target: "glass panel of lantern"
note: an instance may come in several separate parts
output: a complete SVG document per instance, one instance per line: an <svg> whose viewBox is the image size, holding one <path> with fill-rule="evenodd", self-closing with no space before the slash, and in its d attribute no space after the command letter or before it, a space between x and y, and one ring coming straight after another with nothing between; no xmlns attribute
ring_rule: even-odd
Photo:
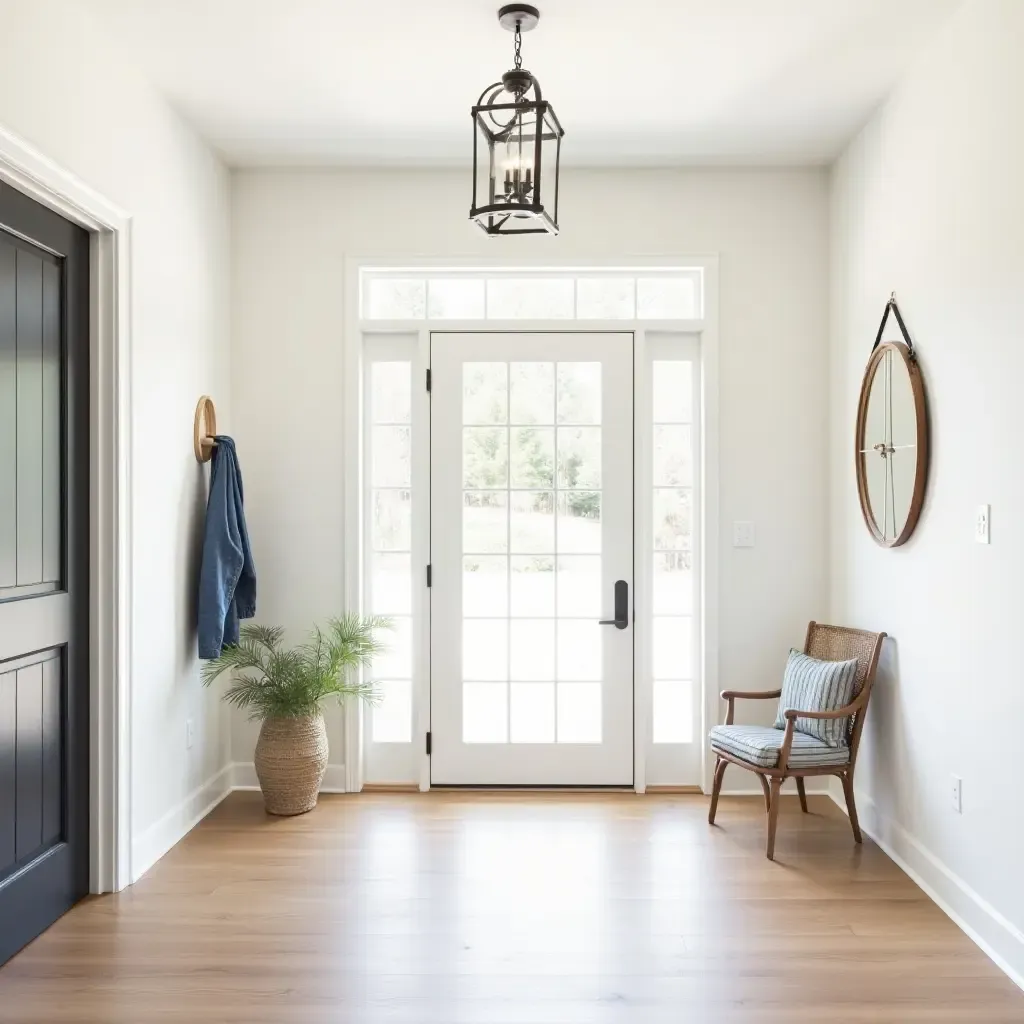
<svg viewBox="0 0 1024 1024"><path fill-rule="evenodd" d="M474 126L474 192L470 216L489 234L558 233L558 182L560 166L560 146L564 132L551 105L542 99L539 83L527 72L519 72L529 81L525 92L517 93L522 84L509 72L504 82L488 87L472 110Z"/></svg>

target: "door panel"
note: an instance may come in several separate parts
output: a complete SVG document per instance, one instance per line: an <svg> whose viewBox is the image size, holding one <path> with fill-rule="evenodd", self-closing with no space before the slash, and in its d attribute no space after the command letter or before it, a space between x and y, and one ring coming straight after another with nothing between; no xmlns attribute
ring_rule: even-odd
<svg viewBox="0 0 1024 1024"><path fill-rule="evenodd" d="M17 585L17 469L18 465L17 442L17 280L16 269L17 251L12 245L0 245L0 589Z"/></svg>
<svg viewBox="0 0 1024 1024"><path fill-rule="evenodd" d="M17 729L17 672L7 671L0 675L0 877L4 876L16 860L16 793L17 777L16 773Z"/></svg>
<svg viewBox="0 0 1024 1024"><path fill-rule="evenodd" d="M632 336L628 334L494 334L433 334L431 346L431 681L432 783L443 784L629 785L632 781L633 629L628 613L621 629L600 623L613 618L616 580L632 587Z"/></svg>
<svg viewBox="0 0 1024 1024"><path fill-rule="evenodd" d="M43 514L42 375L42 259L22 250L17 253L17 396L17 586L42 583Z"/></svg>
<svg viewBox="0 0 1024 1024"><path fill-rule="evenodd" d="M88 883L88 391L88 234L6 186L0 184L0 964L86 894Z"/></svg>
<svg viewBox="0 0 1024 1024"><path fill-rule="evenodd" d="M42 670L39 663L19 668L16 674L17 705L16 726L16 859L21 862L42 846L43 763L42 754Z"/></svg>
<svg viewBox="0 0 1024 1024"><path fill-rule="evenodd" d="M58 584L61 578L62 544L61 470L61 408L60 268L49 262L42 264L43 275L42 286L42 345L41 416L42 432L40 457L42 477L41 583Z"/></svg>
<svg viewBox="0 0 1024 1024"><path fill-rule="evenodd" d="M42 756L42 845L45 849L60 840L63 829L63 797L64 793L63 776L62 728L63 716L63 683L65 676L59 652L51 652L39 666L42 673L42 707L41 730Z"/></svg>

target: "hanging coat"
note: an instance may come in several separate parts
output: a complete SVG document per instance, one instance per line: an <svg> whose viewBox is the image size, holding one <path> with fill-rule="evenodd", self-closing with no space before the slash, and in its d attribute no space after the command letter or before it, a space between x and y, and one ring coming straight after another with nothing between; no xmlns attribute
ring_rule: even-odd
<svg viewBox="0 0 1024 1024"><path fill-rule="evenodd" d="M213 449L210 488L206 516L198 600L198 646L200 659L214 659L220 655L224 647L237 644L239 637L239 620L255 616L256 579L244 514L242 479L234 441L230 436L218 435Z"/></svg>

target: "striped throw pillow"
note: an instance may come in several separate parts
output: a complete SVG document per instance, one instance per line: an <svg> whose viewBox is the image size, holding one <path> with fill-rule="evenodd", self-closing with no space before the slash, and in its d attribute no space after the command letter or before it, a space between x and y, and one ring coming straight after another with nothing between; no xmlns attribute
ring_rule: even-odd
<svg viewBox="0 0 1024 1024"><path fill-rule="evenodd" d="M793 649L790 653L785 672L775 726L780 729L785 728L786 722L783 712L787 709L807 711L832 711L847 705L853 700L858 666L857 659L845 661L821 661ZM818 738L832 748L846 744L849 719L828 719L824 720L796 718L795 729Z"/></svg>

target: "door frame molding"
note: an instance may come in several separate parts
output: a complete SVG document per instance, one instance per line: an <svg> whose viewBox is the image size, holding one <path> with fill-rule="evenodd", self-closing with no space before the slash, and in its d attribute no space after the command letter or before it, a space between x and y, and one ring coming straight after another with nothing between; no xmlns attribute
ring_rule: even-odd
<svg viewBox="0 0 1024 1024"><path fill-rule="evenodd" d="M345 608L351 611L361 611L363 594L361 574L363 535L362 483L363 463L363 334L415 335L420 362L414 362L413 403L427 402L424 390L414 385L432 333L487 331L580 331L633 333L635 359L645 359L647 333L699 334L702 381L701 594L701 661L702 689L699 702L700 788L709 793L713 765L704 738L719 709L719 464L719 258L717 254L652 254L586 258L553 258L538 251L537 256L518 253L505 259L475 255L432 257L417 255L348 256L345 260L343 401L344 419L343 519ZM506 321L363 321L360 316L360 269L365 268L394 268L439 271L447 269L508 269L545 270L688 267L702 269L704 285L703 317L699 320L675 321L608 320ZM349 703L343 713L345 792L359 792L363 789L365 749L364 713L361 704ZM646 791L647 740L646 726L651 698L645 686L634 686L634 788L639 794ZM415 690L413 745L420 744L429 726L429 698ZM430 762L422 745L417 756L419 790L430 790ZM635 459L643 465L642 431L637 431ZM413 441L415 466L419 447L428 443L428 437ZM414 654L418 658L429 657L429 646L420 645Z"/></svg>
<svg viewBox="0 0 1024 1024"><path fill-rule="evenodd" d="M131 645L131 452L129 440L131 405L130 216L23 139L0 124L0 180L88 231L90 236L90 713L90 874L90 893L118 891L131 883L131 720L130 667Z"/></svg>

